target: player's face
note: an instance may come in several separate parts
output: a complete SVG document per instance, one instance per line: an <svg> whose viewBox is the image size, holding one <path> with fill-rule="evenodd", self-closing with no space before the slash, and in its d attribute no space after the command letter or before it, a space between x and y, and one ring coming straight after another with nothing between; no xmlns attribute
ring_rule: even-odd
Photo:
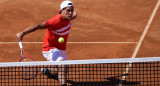
<svg viewBox="0 0 160 86"><path fill-rule="evenodd" d="M74 8L72 7L67 7L61 11L61 13L64 19L67 20L71 19L73 14Z"/></svg>

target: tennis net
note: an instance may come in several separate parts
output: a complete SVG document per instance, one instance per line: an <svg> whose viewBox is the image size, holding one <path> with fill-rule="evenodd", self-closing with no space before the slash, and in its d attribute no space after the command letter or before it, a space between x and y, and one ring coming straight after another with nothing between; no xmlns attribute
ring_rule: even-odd
<svg viewBox="0 0 160 86"><path fill-rule="evenodd" d="M61 67L62 69L64 66L66 70L67 68L67 78L65 79L67 83L67 86L117 86L121 84L121 85L126 86L159 86L160 84L160 57L150 57L146 58L131 58L111 59L104 59L84 60L72 60L55 62L45 61L25 62L16 62L0 63L0 86L61 86L61 84L58 79L59 75L55 73L51 75L51 72L44 74L42 72L42 68L50 69L54 68L58 68L59 71ZM29 75L31 71L35 73L32 73L37 75L30 79L29 80L25 79L25 75L29 74L28 75L27 77L31 77ZM24 70L22 69L28 68L30 70ZM24 73L24 77L20 75ZM129 71L126 74L125 71ZM130 68L128 65L131 64ZM19 69L20 67L22 70ZM55 69L54 72L56 72Z"/></svg>

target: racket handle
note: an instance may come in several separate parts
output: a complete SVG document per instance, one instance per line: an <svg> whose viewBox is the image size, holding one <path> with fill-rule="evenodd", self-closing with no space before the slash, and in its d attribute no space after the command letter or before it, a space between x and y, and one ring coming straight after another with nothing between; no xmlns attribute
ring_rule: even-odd
<svg viewBox="0 0 160 86"><path fill-rule="evenodd" d="M22 43L23 42L19 41L19 46L22 50L23 48Z"/></svg>

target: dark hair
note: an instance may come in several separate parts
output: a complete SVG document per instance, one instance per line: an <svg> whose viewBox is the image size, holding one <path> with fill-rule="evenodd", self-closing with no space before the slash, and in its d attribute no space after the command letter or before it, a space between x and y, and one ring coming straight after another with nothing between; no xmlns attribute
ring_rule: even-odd
<svg viewBox="0 0 160 86"><path fill-rule="evenodd" d="M72 3L68 3L68 5L74 5Z"/></svg>

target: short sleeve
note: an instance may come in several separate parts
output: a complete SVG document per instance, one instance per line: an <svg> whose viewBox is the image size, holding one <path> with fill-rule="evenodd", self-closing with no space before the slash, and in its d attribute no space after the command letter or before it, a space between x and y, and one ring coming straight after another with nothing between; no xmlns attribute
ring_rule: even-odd
<svg viewBox="0 0 160 86"><path fill-rule="evenodd" d="M53 18L50 19L46 21L45 22L48 29L50 29L54 28L54 27L56 24L56 20Z"/></svg>
<svg viewBox="0 0 160 86"><path fill-rule="evenodd" d="M57 25L59 22L61 17L62 16L58 15L54 17L53 17L50 19L46 21L45 20L46 25L49 30L54 29L55 25Z"/></svg>

